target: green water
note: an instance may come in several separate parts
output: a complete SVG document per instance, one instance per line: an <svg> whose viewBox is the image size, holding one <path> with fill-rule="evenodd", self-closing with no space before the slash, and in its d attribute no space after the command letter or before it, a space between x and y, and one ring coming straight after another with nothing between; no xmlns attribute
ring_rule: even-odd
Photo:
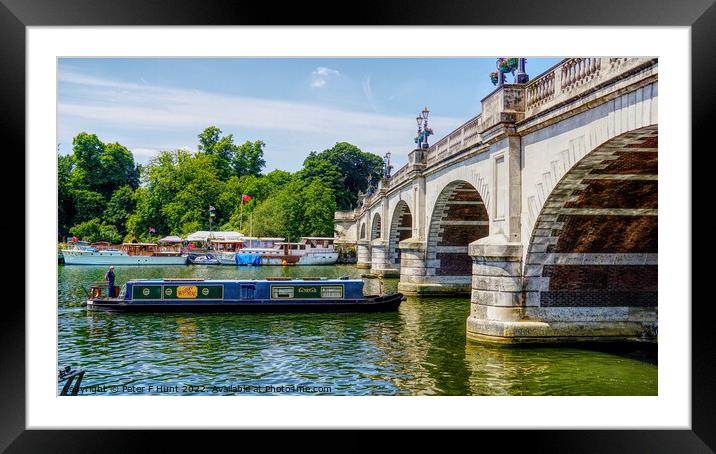
<svg viewBox="0 0 716 454"><path fill-rule="evenodd" d="M657 395L657 349L644 347L529 347L492 347L465 341L465 322L469 312L469 298L408 298L396 312L367 314L121 314L88 312L79 304L87 298L83 288L103 278L105 267L59 266L58 366L81 366L87 371L82 384L85 394L177 395L278 394L359 395ZM275 276L360 276L361 271L350 265L323 267L246 267L189 265L168 267L115 267L118 284L133 278L169 277L224 278L242 279ZM395 291L398 281L394 279L384 281L386 291ZM367 280L366 291L377 291L377 280Z"/></svg>

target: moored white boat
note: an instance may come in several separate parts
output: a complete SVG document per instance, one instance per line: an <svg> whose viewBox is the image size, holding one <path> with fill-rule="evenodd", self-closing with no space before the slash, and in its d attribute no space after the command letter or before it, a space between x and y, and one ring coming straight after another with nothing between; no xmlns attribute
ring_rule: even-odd
<svg viewBox="0 0 716 454"><path fill-rule="evenodd" d="M62 251L65 264L71 265L186 265L186 256L182 255L180 249L160 247L153 243L125 243L118 249L107 248L103 249L88 247L78 247Z"/></svg>
<svg viewBox="0 0 716 454"><path fill-rule="evenodd" d="M276 242L273 247L243 248L236 253L235 261L239 265L331 265L337 262L339 254L333 247L334 238L322 237L302 237L300 242ZM254 256L259 256L261 260L253 260Z"/></svg>

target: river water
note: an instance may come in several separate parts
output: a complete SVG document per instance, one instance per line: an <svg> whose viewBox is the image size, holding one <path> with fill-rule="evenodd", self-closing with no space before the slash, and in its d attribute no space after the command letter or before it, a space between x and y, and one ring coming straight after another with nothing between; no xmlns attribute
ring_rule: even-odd
<svg viewBox="0 0 716 454"><path fill-rule="evenodd" d="M409 297L396 312L362 314L124 314L88 312L79 304L87 298L84 289L103 278L105 267L59 265L59 292L58 323L58 367L69 365L86 368L82 394L131 395L232 395L236 394L387 395L657 395L657 348L644 346L556 347L493 347L466 341L465 324L469 311L469 297ZM246 267L189 265L164 267L116 267L117 284L136 278L191 277L210 279L245 279L275 276L360 276L362 271L351 265L312 267ZM384 280L385 291L396 291L398 279ZM366 291L377 291L378 281L366 280Z"/></svg>

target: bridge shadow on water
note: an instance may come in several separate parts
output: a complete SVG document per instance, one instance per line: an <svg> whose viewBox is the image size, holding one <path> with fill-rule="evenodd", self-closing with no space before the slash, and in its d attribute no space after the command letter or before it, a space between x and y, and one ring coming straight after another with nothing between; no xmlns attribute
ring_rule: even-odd
<svg viewBox="0 0 716 454"><path fill-rule="evenodd" d="M658 349L656 344L628 343L587 343L527 345L498 345L479 343L466 338L465 327L470 305L468 297L409 297L400 310L401 318L411 325L419 325L405 331L414 333L417 341L411 344L415 354L420 354L420 374L414 373L417 394L465 395L657 395ZM424 352L417 351L421 344L425 346Z"/></svg>

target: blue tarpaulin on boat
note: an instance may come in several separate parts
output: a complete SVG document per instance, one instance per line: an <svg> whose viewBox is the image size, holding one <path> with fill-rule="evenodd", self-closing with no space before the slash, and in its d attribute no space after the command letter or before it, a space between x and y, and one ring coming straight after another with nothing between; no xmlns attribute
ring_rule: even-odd
<svg viewBox="0 0 716 454"><path fill-rule="evenodd" d="M256 254L242 254L236 253L235 258L237 265L260 265L260 255Z"/></svg>

